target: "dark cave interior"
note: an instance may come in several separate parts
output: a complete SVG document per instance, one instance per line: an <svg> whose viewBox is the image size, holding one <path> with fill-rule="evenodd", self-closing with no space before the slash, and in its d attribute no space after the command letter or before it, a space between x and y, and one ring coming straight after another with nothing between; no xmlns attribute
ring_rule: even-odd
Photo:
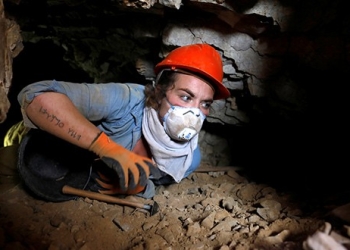
<svg viewBox="0 0 350 250"><path fill-rule="evenodd" d="M314 104L326 95L330 96L329 100L334 100L333 104L323 108L313 107L308 115L301 121L281 121L272 117L260 117L248 126L229 126L205 123L203 129L215 133L228 139L233 158L231 165L241 166L245 169L243 174L247 176L253 181L271 184L278 189L287 190L309 197L311 192L314 200L335 198L342 201L348 197L349 189L347 185L347 177L343 159L345 154L336 150L333 146L338 144L342 137L341 130L334 129L334 124L325 123L318 120L325 115L325 110L331 110L342 102L341 98L335 98L329 95L329 91L319 88L315 96L313 106L318 106ZM71 67L63 58L63 51L50 41L42 41L36 44L25 43L23 51L13 60L13 83L8 94L11 103L11 107L5 122L0 124L1 142L7 130L14 124L21 120L20 109L16 97L21 88L33 82L46 79L56 79L74 82L90 82L94 81L85 72Z"/></svg>

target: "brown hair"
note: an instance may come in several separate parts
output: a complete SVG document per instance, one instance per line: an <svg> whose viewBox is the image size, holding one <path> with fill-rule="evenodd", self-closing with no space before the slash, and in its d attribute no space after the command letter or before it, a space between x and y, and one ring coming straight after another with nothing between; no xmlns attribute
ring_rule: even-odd
<svg viewBox="0 0 350 250"><path fill-rule="evenodd" d="M176 80L177 73L173 71L169 71L165 70L161 72L160 71L160 76L156 80L155 84L147 84L145 87L146 105L147 107L151 107L156 110L158 110L160 103L160 102L166 95L166 91L173 87Z"/></svg>

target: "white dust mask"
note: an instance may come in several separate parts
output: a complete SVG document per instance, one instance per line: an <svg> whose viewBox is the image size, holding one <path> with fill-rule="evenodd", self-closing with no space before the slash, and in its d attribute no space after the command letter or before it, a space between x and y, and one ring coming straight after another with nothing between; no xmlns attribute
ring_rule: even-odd
<svg viewBox="0 0 350 250"><path fill-rule="evenodd" d="M199 108L191 108L176 106L174 106L169 103L171 106L167 113L165 115L163 119L163 126L167 134L173 139L179 141L189 141L199 132L206 117Z"/></svg>

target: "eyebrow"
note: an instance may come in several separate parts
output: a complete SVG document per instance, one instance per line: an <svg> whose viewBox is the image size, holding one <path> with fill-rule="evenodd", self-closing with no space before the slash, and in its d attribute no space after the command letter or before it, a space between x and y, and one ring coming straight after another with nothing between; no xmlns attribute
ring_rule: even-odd
<svg viewBox="0 0 350 250"><path fill-rule="evenodd" d="M195 97L195 95L190 89L186 88L180 88L178 89L186 92L190 95L192 96L190 97ZM205 102L213 102L213 98L209 98L211 99L202 100Z"/></svg>

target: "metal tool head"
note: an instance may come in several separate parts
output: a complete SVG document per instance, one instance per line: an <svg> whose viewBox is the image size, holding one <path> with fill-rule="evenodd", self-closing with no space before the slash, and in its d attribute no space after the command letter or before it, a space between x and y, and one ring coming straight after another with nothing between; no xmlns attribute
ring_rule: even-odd
<svg viewBox="0 0 350 250"><path fill-rule="evenodd" d="M150 212L150 216L152 216L158 212L159 210L159 206L157 202L155 200L153 204L151 207Z"/></svg>

